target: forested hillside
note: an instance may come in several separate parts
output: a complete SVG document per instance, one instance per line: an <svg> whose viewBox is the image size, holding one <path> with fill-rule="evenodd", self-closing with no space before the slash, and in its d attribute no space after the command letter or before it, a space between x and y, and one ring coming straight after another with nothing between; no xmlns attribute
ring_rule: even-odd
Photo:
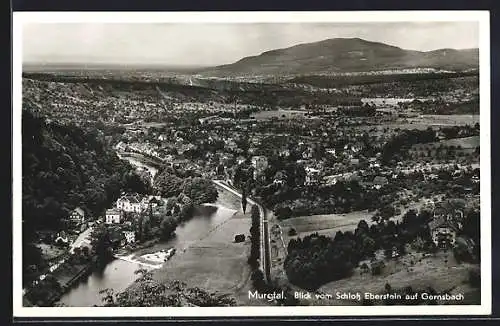
<svg viewBox="0 0 500 326"><path fill-rule="evenodd" d="M23 110L22 123L23 142L22 147L23 159L22 163L23 173L22 189L23 193L23 230L26 237L23 241L29 241L29 237L33 235L34 231L42 228L56 230L63 228L70 211L77 207L81 207L89 218L100 216L118 197L121 191L146 192L148 187L134 171L129 164L119 159L114 152L106 147L97 130L85 131L75 126L69 125L60 125L56 123L46 123L43 118L38 117L27 110Z"/></svg>

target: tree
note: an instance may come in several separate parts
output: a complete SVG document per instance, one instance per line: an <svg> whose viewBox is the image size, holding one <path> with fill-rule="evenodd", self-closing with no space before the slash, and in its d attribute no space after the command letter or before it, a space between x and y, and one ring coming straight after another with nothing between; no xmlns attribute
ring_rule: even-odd
<svg viewBox="0 0 500 326"><path fill-rule="evenodd" d="M97 257L98 261L103 262L107 262L112 256L112 248L111 237L109 229L104 225L99 225L94 227L92 231L90 236L91 240L91 245L93 254Z"/></svg>
<svg viewBox="0 0 500 326"><path fill-rule="evenodd" d="M241 201L243 213L245 214L246 212L247 201L246 190L244 189L242 193L242 199Z"/></svg>
<svg viewBox="0 0 500 326"><path fill-rule="evenodd" d="M281 220L286 219L291 217L292 213L292 211L290 207L286 206L284 207L278 207L278 209L276 211L276 216Z"/></svg>
<svg viewBox="0 0 500 326"><path fill-rule="evenodd" d="M186 180L184 184L182 192L190 198L192 199L193 203L198 204L215 202L218 197L218 192L214 184L209 180L197 177L190 179Z"/></svg>
<svg viewBox="0 0 500 326"><path fill-rule="evenodd" d="M140 193L145 194L149 192L150 188L149 181L145 180L140 176L136 173L131 171L130 173L126 175L126 178L125 189L133 193Z"/></svg>
<svg viewBox="0 0 500 326"><path fill-rule="evenodd" d="M386 205L388 206L384 206L380 211L380 214L383 219L387 220L391 217L393 217L395 213L395 209L393 205Z"/></svg>
<svg viewBox="0 0 500 326"><path fill-rule="evenodd" d="M145 216L142 220L142 227L141 225L142 236L143 240L147 240L151 239L153 235L152 232L152 228L151 221L149 216Z"/></svg>
<svg viewBox="0 0 500 326"><path fill-rule="evenodd" d="M250 255L248 261L250 265L256 269L258 260L261 259L260 254L260 240L261 242L260 233L260 218L261 218L259 209L257 205L253 205L251 209L251 219L252 219L250 231L251 237L251 248Z"/></svg>
<svg viewBox="0 0 500 326"><path fill-rule="evenodd" d="M135 283L133 287L129 288L122 292L116 293L111 289L105 289L101 291L103 305L109 307L160 307L173 306L177 307L186 306L205 306L209 307L228 306L234 306L236 303L235 299L228 295L215 292L210 292L203 289L187 287L185 283L175 280L165 283L161 283L154 280L152 276L152 272L141 269L135 272L141 275Z"/></svg>
<svg viewBox="0 0 500 326"><path fill-rule="evenodd" d="M358 224L356 231L357 230L358 230L364 234L368 234L369 232L369 227L366 221L365 220L361 220Z"/></svg>
<svg viewBox="0 0 500 326"><path fill-rule="evenodd" d="M22 252L23 256L23 284L27 284L31 282L37 275L38 270L44 267L45 264L42 258L42 253L41 249L34 245L35 244L27 243L23 244L23 248Z"/></svg>
<svg viewBox="0 0 500 326"><path fill-rule="evenodd" d="M169 216L165 215L160 225L161 237L162 239L166 239L170 238L175 231L178 224L178 222L176 218L172 216Z"/></svg>
<svg viewBox="0 0 500 326"><path fill-rule="evenodd" d="M89 247L85 246L83 246L81 250L83 255L86 257L87 257L91 254L90 253Z"/></svg>
<svg viewBox="0 0 500 326"><path fill-rule="evenodd" d="M256 269L252 272L251 277L252 283L255 289L259 291L265 290L266 286L265 280L264 279L264 275L263 271L259 269Z"/></svg>
<svg viewBox="0 0 500 326"><path fill-rule="evenodd" d="M155 177L154 186L157 191L161 196L166 197L178 196L182 192L183 186L183 180L174 174L172 174L170 170L166 169L159 174Z"/></svg>

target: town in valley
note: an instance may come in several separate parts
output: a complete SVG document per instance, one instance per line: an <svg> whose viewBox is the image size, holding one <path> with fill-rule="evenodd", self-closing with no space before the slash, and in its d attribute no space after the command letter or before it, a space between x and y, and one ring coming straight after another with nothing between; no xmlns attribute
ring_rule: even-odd
<svg viewBox="0 0 500 326"><path fill-rule="evenodd" d="M298 39L292 47L278 48L228 64L189 68L142 64L24 63L22 81L22 142L23 304L27 306L180 306L357 305L480 304L480 187L479 50L442 48L429 51L408 50L385 43L354 37L307 42Z"/></svg>

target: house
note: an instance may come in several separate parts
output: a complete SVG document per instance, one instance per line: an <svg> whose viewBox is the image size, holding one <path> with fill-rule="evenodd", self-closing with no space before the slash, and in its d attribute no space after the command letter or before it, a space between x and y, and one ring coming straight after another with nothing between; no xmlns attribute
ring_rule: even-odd
<svg viewBox="0 0 500 326"><path fill-rule="evenodd" d="M391 258L396 258L400 256L400 250L395 246L392 247Z"/></svg>
<svg viewBox="0 0 500 326"><path fill-rule="evenodd" d="M307 167L305 168L306 174L305 181L306 185L318 184L321 178L320 175L320 170L311 167Z"/></svg>
<svg viewBox="0 0 500 326"><path fill-rule="evenodd" d="M146 211L150 207L154 208L163 202L162 201L161 196L154 196L150 195L150 196L144 196L140 203L141 207L141 211Z"/></svg>
<svg viewBox="0 0 500 326"><path fill-rule="evenodd" d="M371 274L376 275L380 274L385 266L385 264L382 257L378 259L376 258L371 258L373 259L368 259L360 261L358 265L360 269L360 273L363 274L372 272L371 273Z"/></svg>
<svg viewBox="0 0 500 326"><path fill-rule="evenodd" d="M238 156L236 159L237 164L239 165L245 162L246 158L242 156Z"/></svg>
<svg viewBox="0 0 500 326"><path fill-rule="evenodd" d="M370 267L372 275L380 275L385 267L385 264L383 260L372 261Z"/></svg>
<svg viewBox="0 0 500 326"><path fill-rule="evenodd" d="M107 211L106 209L105 219L105 223L108 224L116 224L121 223L122 215L121 211L114 209L108 209Z"/></svg>
<svg viewBox="0 0 500 326"><path fill-rule="evenodd" d="M436 207L433 212L433 215L434 219L441 218L443 218L448 214L446 209L442 207Z"/></svg>
<svg viewBox="0 0 500 326"><path fill-rule="evenodd" d="M116 249L125 245L127 244L126 239L124 233L119 229L121 228L111 227L113 228L109 228L109 234L111 245L114 249Z"/></svg>
<svg viewBox="0 0 500 326"><path fill-rule="evenodd" d="M232 151L237 149L238 147L237 143L233 140L235 139L228 138L230 139L225 140L224 148Z"/></svg>
<svg viewBox="0 0 500 326"><path fill-rule="evenodd" d="M324 176L324 178L323 179L326 185L334 185L342 178L338 175L327 175L329 176Z"/></svg>
<svg viewBox="0 0 500 326"><path fill-rule="evenodd" d="M433 219L429 224L429 227L431 231L433 241L438 248L445 249L449 248L455 244L456 239L456 235L459 230L459 227L452 218L449 218L450 215L444 216L443 215Z"/></svg>
<svg viewBox="0 0 500 326"><path fill-rule="evenodd" d="M378 189L379 189L388 184L388 179L384 176L376 176L373 181L373 188Z"/></svg>
<svg viewBox="0 0 500 326"><path fill-rule="evenodd" d="M284 185L286 182L286 175L284 171L277 171L274 177L273 183L277 185Z"/></svg>
<svg viewBox="0 0 500 326"><path fill-rule="evenodd" d="M188 205L192 204L192 200L186 195L184 193L180 193L177 198L177 200L178 202L183 204L184 205Z"/></svg>
<svg viewBox="0 0 500 326"><path fill-rule="evenodd" d="M313 157L314 152L313 148L307 148L302 154L302 158L305 159L309 159Z"/></svg>
<svg viewBox="0 0 500 326"><path fill-rule="evenodd" d="M290 156L290 150L288 149L282 149L279 151L279 155L280 157L284 157L286 158Z"/></svg>
<svg viewBox="0 0 500 326"><path fill-rule="evenodd" d="M325 152L334 156L336 156L336 149L334 148L327 148L325 151Z"/></svg>
<svg viewBox="0 0 500 326"><path fill-rule="evenodd" d="M267 157L263 156L253 156L251 160L251 163L254 169L254 179L258 179L264 175L265 170L268 166L268 162Z"/></svg>
<svg viewBox="0 0 500 326"><path fill-rule="evenodd" d="M281 230L279 226L280 225L275 224L271 229L272 234L276 236L279 236L281 234Z"/></svg>
<svg viewBox="0 0 500 326"><path fill-rule="evenodd" d="M125 143L121 141L115 146L115 150L120 151L126 151L128 149L128 145Z"/></svg>
<svg viewBox="0 0 500 326"><path fill-rule="evenodd" d="M370 271L370 269L367 263L363 262L360 266L360 270L361 274L369 273Z"/></svg>
<svg viewBox="0 0 500 326"><path fill-rule="evenodd" d="M351 151L354 153L356 153L362 150L363 148L363 144L359 142L355 143L355 144L351 146Z"/></svg>
<svg viewBox="0 0 500 326"><path fill-rule="evenodd" d="M127 244L130 244L135 242L135 231L123 231L123 234L125 238Z"/></svg>
<svg viewBox="0 0 500 326"><path fill-rule="evenodd" d="M251 159L251 163L255 170L257 170L262 171L266 169L268 165L268 162L267 157L263 156L253 156Z"/></svg>
<svg viewBox="0 0 500 326"><path fill-rule="evenodd" d="M78 227L79 226L85 222L85 213L80 207L76 207L70 214L69 219L71 225L74 226Z"/></svg>
<svg viewBox="0 0 500 326"><path fill-rule="evenodd" d="M65 245L69 244L69 240L67 234L63 231L62 231L58 233L54 242L58 245Z"/></svg>
<svg viewBox="0 0 500 326"><path fill-rule="evenodd" d="M141 200L138 195L124 195L117 200L116 205L117 209L127 212L136 212L138 213L142 211L141 202Z"/></svg>

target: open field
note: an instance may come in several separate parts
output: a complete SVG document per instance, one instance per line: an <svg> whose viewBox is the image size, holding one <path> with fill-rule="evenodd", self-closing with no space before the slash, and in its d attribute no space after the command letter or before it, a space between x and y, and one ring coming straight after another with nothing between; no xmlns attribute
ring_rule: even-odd
<svg viewBox="0 0 500 326"><path fill-rule="evenodd" d="M360 130L368 131L372 129L371 133L375 134L383 132L387 128L391 130L397 129L404 130L411 130L415 129L420 130L424 130L430 127L445 127L469 125L473 126L476 123L480 123L479 115L471 115L466 114L462 115L422 115L418 117L410 118L401 118L375 125L368 125L356 127Z"/></svg>
<svg viewBox="0 0 500 326"><path fill-rule="evenodd" d="M458 155L458 153L463 156L464 154L469 155L474 155L475 150L480 146L480 141L479 136L471 136L473 137L456 138L443 140L435 142L429 143L416 144L411 147L410 152L415 155L427 156L432 157L438 157L438 155L442 155L443 151L439 151L443 148L445 151L453 146L455 149L455 155ZM477 160L480 157L476 156Z"/></svg>
<svg viewBox="0 0 500 326"><path fill-rule="evenodd" d="M463 148L474 148L478 146L480 146L480 137L478 136L473 136L471 137L457 138L440 141L439 144L441 144L445 146L460 146Z"/></svg>
<svg viewBox="0 0 500 326"><path fill-rule="evenodd" d="M249 244L249 240L243 243L234 243L234 235L241 233L248 237L250 225L250 216L238 213L211 232L204 238L193 243L185 249L176 253L162 268L155 273L155 278L162 283L173 279L185 282L188 286L205 288L210 291L217 291L233 295L237 300L239 304L245 304L244 300L248 300L248 289L250 289L250 269L247 263Z"/></svg>
<svg viewBox="0 0 500 326"><path fill-rule="evenodd" d="M42 255L43 259L47 261L54 260L60 257L66 253L66 249L60 248L54 245L40 243L36 245L42 252Z"/></svg>
<svg viewBox="0 0 500 326"><path fill-rule="evenodd" d="M440 146L455 146L455 147L459 146L463 149L474 149L480 145L480 136L472 136L470 137L456 138L443 140L435 142L427 143L416 144L411 147L414 149L429 148L436 148Z"/></svg>
<svg viewBox="0 0 500 326"><path fill-rule="evenodd" d="M254 117L257 120L263 120L275 118L280 119L300 118L304 118L304 117L307 112L308 111L292 110L271 110L269 111L260 111L255 113L250 116Z"/></svg>
<svg viewBox="0 0 500 326"><path fill-rule="evenodd" d="M353 212L345 214L331 214L306 216L291 218L281 221L279 223L283 231L283 238L286 246L291 238L302 237L306 236L317 231L320 234L327 234L334 236L337 231L342 230L340 231L354 230L359 222L363 219L369 223L371 220L371 216L375 213L366 211L362 211L358 212ZM291 228L294 228L297 232L297 236L290 237L288 233Z"/></svg>
<svg viewBox="0 0 500 326"><path fill-rule="evenodd" d="M464 263L460 264L456 262L451 252L440 252L434 256L424 257L419 253L412 252L407 255L396 260L388 261L381 275L373 276L369 273L361 274L359 268L356 269L352 277L328 283L322 286L318 291L324 293L333 295L333 300L312 300L307 303L314 305L361 305L361 302L354 300L343 300L335 298L335 292L349 292L353 293L358 292L363 295L365 292L378 293L383 293L385 284L388 282L393 289L398 289L410 286L416 290L431 287L438 292L449 291L450 294L455 294L462 293L464 296L464 301L456 302L438 302L441 304L480 304L480 296L479 289L472 287L468 282L468 274L471 269L476 269L477 265L466 264Z"/></svg>
<svg viewBox="0 0 500 326"><path fill-rule="evenodd" d="M445 126L462 125L467 125L465 124L473 125L480 122L479 115L463 114L460 115L422 115L417 118L409 118L408 120L414 124L424 124L433 126L434 125L438 126L439 125Z"/></svg>

